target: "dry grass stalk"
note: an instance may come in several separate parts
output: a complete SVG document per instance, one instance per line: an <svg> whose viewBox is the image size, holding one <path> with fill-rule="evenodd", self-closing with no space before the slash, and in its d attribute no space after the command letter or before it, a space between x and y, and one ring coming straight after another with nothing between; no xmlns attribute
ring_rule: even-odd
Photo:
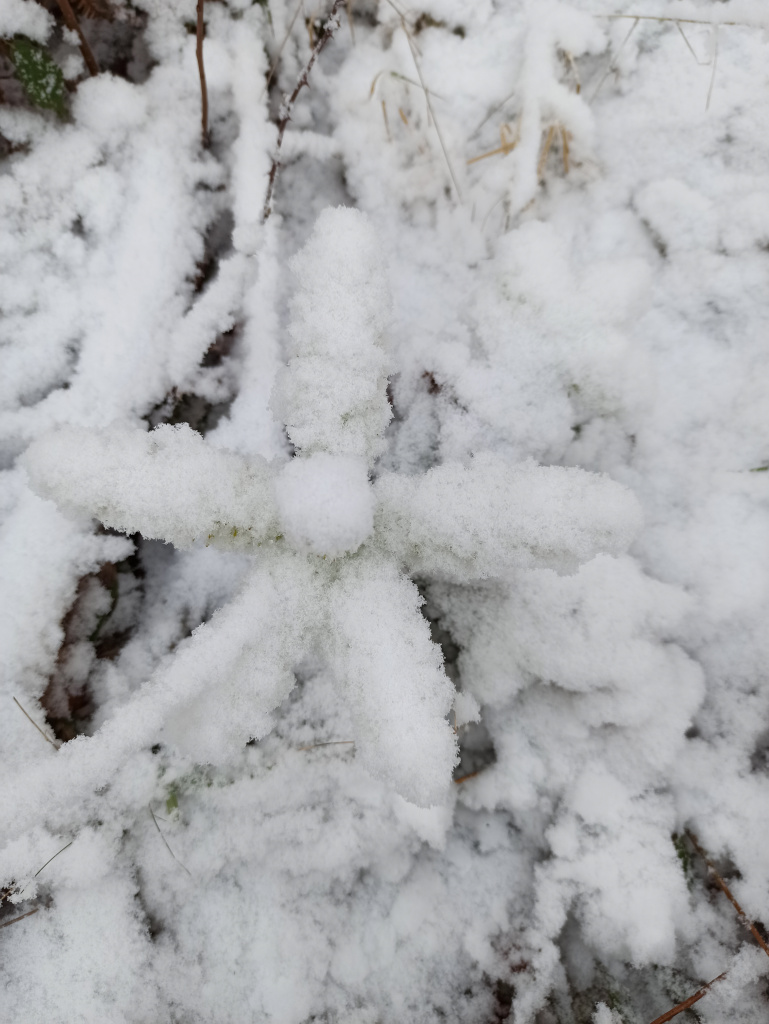
<svg viewBox="0 0 769 1024"><path fill-rule="evenodd" d="M20 703L15 696L13 699L17 706L31 723L49 744L57 750L60 748L61 744L57 741L52 740L45 732L32 718Z"/></svg>
<svg viewBox="0 0 769 1024"><path fill-rule="evenodd" d="M38 912L40 908L37 907L9 921L0 924L0 928L7 927L32 915ZM57 857L72 845L74 841L71 841L62 848L45 862L41 868L37 871L33 877L38 877L41 872ZM0 903L14 892L20 891L12 886L0 892Z"/></svg>
<svg viewBox="0 0 769 1024"><path fill-rule="evenodd" d="M614 20L623 19L632 19L636 21L652 21L666 23L701 24L711 26L717 25L730 26L758 27L747 21L725 20L715 21L711 19L685 18L670 16L638 15L631 13L612 13L608 14L599 14L595 16Z"/></svg>
<svg viewBox="0 0 769 1024"><path fill-rule="evenodd" d="M278 135L274 154L268 178L268 184L263 211L263 222L269 218L272 208L272 199L275 183L280 166L280 151L287 126L291 118L291 112L302 88L309 85L309 75L319 55L340 25L340 9L347 0L335 0L329 17L312 50L309 58L290 96L282 103L278 125Z"/></svg>
<svg viewBox="0 0 769 1024"><path fill-rule="evenodd" d="M32 915L38 912L39 908L36 908L6 922L0 923L0 929L7 927Z"/></svg>
<svg viewBox="0 0 769 1024"><path fill-rule="evenodd" d="M458 184L438 122L435 116L430 97L430 92L425 85L418 57L418 50L412 34L409 30L406 22L405 15L392 0L386 1L398 15L411 52L420 85L424 93L429 117L432 121L447 167L453 185L458 199L462 201L461 191Z"/></svg>
<svg viewBox="0 0 769 1024"><path fill-rule="evenodd" d="M387 112L386 103L384 99L381 99L381 105L382 111L388 142L392 142L392 138L390 130L388 117Z"/></svg>
<svg viewBox="0 0 769 1024"><path fill-rule="evenodd" d="M556 128L553 124L548 129L540 158L537 168L537 178L542 179L549 154L555 135Z"/></svg>
<svg viewBox="0 0 769 1024"><path fill-rule="evenodd" d="M290 37L294 25L303 6L303 0L300 0L295 10L285 35L279 47L268 74L263 91L260 95L260 99L269 87L281 58L283 50Z"/></svg>
<svg viewBox="0 0 769 1024"><path fill-rule="evenodd" d="M206 79L203 55L203 44L205 36L204 11L205 0L197 0L196 54L200 80L201 100L201 120L202 140L204 147L207 143L208 133L208 100Z"/></svg>
<svg viewBox="0 0 769 1024"><path fill-rule="evenodd" d="M642 19L640 16L635 18L633 23L608 66L604 74L599 81L590 99L590 103L595 100L602 87L609 75L617 70L617 63L620 56L626 45L637 28Z"/></svg>
<svg viewBox="0 0 769 1024"><path fill-rule="evenodd" d="M69 0L57 0L58 5L62 13L67 28L73 31L78 35L80 48L82 54L89 71L92 76L98 75L100 70L98 63L82 31L77 18Z"/></svg>
<svg viewBox="0 0 769 1024"><path fill-rule="evenodd" d="M518 143L519 138L517 133L514 135L509 125L504 122L500 127L500 134L501 146L495 149L481 154L468 160L466 164L471 165L489 157L501 154L507 155L514 150Z"/></svg>

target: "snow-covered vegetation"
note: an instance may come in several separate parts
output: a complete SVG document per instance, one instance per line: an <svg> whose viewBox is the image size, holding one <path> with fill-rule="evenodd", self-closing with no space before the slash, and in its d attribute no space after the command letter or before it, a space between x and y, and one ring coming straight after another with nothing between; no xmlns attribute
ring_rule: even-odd
<svg viewBox="0 0 769 1024"><path fill-rule="evenodd" d="M0 931L3 1021L210 1024L644 1024L674 1009L708 1022L764 1020L769 1009L769 825L769 345L769 15L762 0L472 0L129 0L0 0L0 646L1 754Z"/></svg>

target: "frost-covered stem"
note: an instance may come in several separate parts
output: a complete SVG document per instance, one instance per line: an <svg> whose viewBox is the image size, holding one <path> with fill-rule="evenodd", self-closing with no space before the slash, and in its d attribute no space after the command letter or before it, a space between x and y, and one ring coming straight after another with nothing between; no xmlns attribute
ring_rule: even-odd
<svg viewBox="0 0 769 1024"><path fill-rule="evenodd" d="M203 55L203 44L205 35L204 14L204 6L205 0L197 0L196 54L200 80L201 98L201 120L202 140L204 147L207 141L208 125L208 103L207 88Z"/></svg>
<svg viewBox="0 0 769 1024"><path fill-rule="evenodd" d="M728 972L724 972L699 989L691 996L651 1022L651 1024L665 1024L676 1016L688 1009L705 996L714 984L726 977Z"/></svg>
<svg viewBox="0 0 769 1024"><path fill-rule="evenodd" d="M84 59L89 71L92 76L98 75L100 70L98 63L83 33L69 0L57 0L60 9L67 27L77 33L80 41L80 48Z"/></svg>
<svg viewBox="0 0 769 1024"><path fill-rule="evenodd" d="M293 107L302 88L309 84L309 75L321 51L333 35L339 26L341 21L339 11L347 0L335 0L328 20L316 43L291 95L281 105L278 126L278 135L274 154L268 178L268 184L263 213L263 221L267 220L271 212L271 204L274 187L280 165L280 152L285 131L290 120Z"/></svg>

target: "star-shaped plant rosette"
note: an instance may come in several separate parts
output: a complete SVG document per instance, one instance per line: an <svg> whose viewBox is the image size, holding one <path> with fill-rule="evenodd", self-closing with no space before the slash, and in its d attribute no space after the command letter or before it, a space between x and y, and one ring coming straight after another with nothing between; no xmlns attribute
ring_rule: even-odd
<svg viewBox="0 0 769 1024"><path fill-rule="evenodd" d="M362 213L341 208L325 210L292 266L298 280L289 333L289 359L273 395L273 408L284 420L296 451L293 458L270 462L217 448L186 426L160 426L149 433L116 425L102 430L64 427L34 443L24 460L34 487L67 511L94 516L107 526L186 547L203 542L251 553L255 563L238 595L179 647L172 661L121 709L122 733L151 744L160 734L202 761L218 762L271 728L271 712L287 697L295 683L294 668L309 654L322 655L330 664L352 714L357 749L366 767L412 802L425 806L445 801L456 759L456 739L448 717L457 696L443 669L440 649L431 642L418 591L408 575L464 583L490 577L507 578L518 568L548 567L567 572L602 551L625 551L639 525L639 509L632 494L610 479L576 469L509 463L499 455L481 452L465 463L445 463L416 476L384 471L369 479L391 416L386 390L389 361L385 342L390 302L376 236Z"/></svg>

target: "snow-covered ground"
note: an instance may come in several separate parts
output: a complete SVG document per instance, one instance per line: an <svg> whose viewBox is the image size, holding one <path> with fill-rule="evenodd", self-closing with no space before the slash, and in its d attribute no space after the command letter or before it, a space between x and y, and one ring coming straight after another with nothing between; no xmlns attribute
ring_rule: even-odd
<svg viewBox="0 0 769 1024"><path fill-rule="evenodd" d="M725 972L694 1008L706 1023L766 1020L769 962L707 870L697 839L760 934L769 917L769 19L765 0L419 0L350 0L290 113L269 218L263 214L282 110L325 27L330 1L210 0L204 5L209 134L203 146L194 0L85 0L75 7L101 70L89 76L75 33L63 27L55 3L0 0L0 455L1 957L3 1023L348 1024L646 1024ZM60 111L35 107L23 82L28 53L56 62L47 87Z"/></svg>

